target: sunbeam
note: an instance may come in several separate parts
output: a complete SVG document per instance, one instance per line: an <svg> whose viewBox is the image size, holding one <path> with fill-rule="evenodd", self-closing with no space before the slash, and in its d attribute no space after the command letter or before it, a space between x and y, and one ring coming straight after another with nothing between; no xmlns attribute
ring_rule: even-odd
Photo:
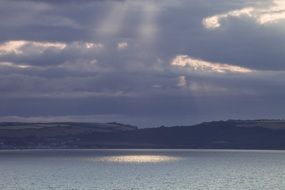
<svg viewBox="0 0 285 190"><path fill-rule="evenodd" d="M124 2L117 2L113 3L111 10L109 13L102 21L99 25L97 32L97 36L102 39L107 40L105 39L111 38L117 35L120 30L122 29L123 25L123 23L127 14L127 12L129 8L128 3Z"/></svg>
<svg viewBox="0 0 285 190"><path fill-rule="evenodd" d="M158 15L159 11L159 9L156 3L152 1L151 2L145 3L140 3L139 5L141 8L141 12L142 16L140 25L138 27L138 38L143 42L146 44L148 44L155 41L152 40L154 40L158 30L158 27L156 23L156 19Z"/></svg>

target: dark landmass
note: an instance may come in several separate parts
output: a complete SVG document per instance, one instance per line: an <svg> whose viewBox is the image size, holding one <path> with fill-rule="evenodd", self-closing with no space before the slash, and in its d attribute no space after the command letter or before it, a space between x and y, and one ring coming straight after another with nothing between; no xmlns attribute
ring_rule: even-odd
<svg viewBox="0 0 285 190"><path fill-rule="evenodd" d="M71 122L59 123L26 123L10 122L0 123L0 149L59 149L63 148L67 149L108 148L154 148L185 149L189 148L194 149L260 149L285 150L285 120L230 120L224 121L207 122L196 125L188 126L161 127L140 129L134 126L117 123L75 123Z"/></svg>

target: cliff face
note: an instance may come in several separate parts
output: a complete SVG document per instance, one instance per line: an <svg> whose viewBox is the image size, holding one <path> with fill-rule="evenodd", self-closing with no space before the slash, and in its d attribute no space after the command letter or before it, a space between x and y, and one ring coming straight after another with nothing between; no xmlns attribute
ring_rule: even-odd
<svg viewBox="0 0 285 190"><path fill-rule="evenodd" d="M162 127L157 128L139 129L133 126L116 123L108 123L104 124L100 123L0 123L0 149L50 148L199 148L238 149L285 149L285 122L280 120L253 120L249 121L235 120L228 121L219 121L202 123L198 125L188 126Z"/></svg>

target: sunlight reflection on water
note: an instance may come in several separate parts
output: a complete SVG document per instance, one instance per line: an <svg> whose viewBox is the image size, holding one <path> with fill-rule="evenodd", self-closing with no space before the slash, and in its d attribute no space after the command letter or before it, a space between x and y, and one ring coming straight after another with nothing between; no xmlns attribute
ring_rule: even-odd
<svg viewBox="0 0 285 190"><path fill-rule="evenodd" d="M0 190L38 190L45 189L68 190L72 189L77 190L128 190L132 189L139 190L157 189L168 190L203 190L207 189L214 190L285 190L285 152L281 151L263 151L241 150L237 151L229 150L141 150L66 150L38 151L33 150L29 151L17 151L13 153L0 150Z"/></svg>
<svg viewBox="0 0 285 190"><path fill-rule="evenodd" d="M169 156L157 155L122 155L118 156L110 156L102 157L98 159L97 160L105 162L124 163L157 163L166 162L177 161L181 159L180 157Z"/></svg>

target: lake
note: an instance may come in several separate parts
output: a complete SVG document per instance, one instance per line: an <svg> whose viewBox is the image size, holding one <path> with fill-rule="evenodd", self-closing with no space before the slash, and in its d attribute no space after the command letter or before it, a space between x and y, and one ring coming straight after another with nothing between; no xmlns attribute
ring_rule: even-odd
<svg viewBox="0 0 285 190"><path fill-rule="evenodd" d="M257 190L281 190L285 189L285 151L260 151L206 150L21 150L15 151L0 151L0 190L38 190L42 189L75 190L188 190Z"/></svg>

